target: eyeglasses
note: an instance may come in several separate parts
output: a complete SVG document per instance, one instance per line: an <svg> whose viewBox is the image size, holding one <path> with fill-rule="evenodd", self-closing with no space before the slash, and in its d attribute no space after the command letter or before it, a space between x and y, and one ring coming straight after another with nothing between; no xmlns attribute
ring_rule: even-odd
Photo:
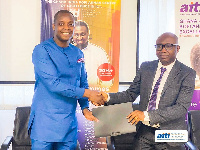
<svg viewBox="0 0 200 150"><path fill-rule="evenodd" d="M178 46L178 44L172 44L168 43L166 44L162 45L164 44L156 44L155 47L157 51L161 51L163 48L163 47L167 50L172 50L173 46Z"/></svg>

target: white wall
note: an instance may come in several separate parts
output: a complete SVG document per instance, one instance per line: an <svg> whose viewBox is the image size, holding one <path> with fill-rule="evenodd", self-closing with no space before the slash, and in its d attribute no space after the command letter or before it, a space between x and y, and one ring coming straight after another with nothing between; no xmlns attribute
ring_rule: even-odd
<svg viewBox="0 0 200 150"><path fill-rule="evenodd" d="M137 0L121 0L121 16L120 35L120 54L119 73L119 81L122 82L132 82L135 76L136 72L136 52L137 32Z"/></svg>
<svg viewBox="0 0 200 150"><path fill-rule="evenodd" d="M33 81L34 77L33 66L31 61L31 57L33 49L40 41L40 21L41 7L40 0L0 0L0 81L7 81L5 80L13 81Z"/></svg>

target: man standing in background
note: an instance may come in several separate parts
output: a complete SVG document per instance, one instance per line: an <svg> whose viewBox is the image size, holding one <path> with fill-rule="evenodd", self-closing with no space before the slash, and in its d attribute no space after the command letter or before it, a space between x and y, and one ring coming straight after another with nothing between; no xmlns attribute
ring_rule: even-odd
<svg viewBox="0 0 200 150"><path fill-rule="evenodd" d="M93 90L108 91L109 91L109 89L112 85L113 80L107 81L101 81L97 75L97 70L99 66L105 63L110 63L108 56L104 49L101 48L89 42L89 30L88 26L85 22L81 21L77 21L76 23L75 21L75 28L73 37L74 45L81 49L84 54L85 61L85 65L88 77L89 88Z"/></svg>
<svg viewBox="0 0 200 150"><path fill-rule="evenodd" d="M34 49L32 57L35 73L35 81L36 79L33 101L32 103L29 124L29 133L31 134L32 150L50 150L54 149L59 150L75 150L77 143L77 121L75 113L76 112L77 100L81 107L83 114L88 120L97 121L97 120L88 109L88 99L93 102L97 102L103 104L103 97L96 91L88 90L87 73L86 75L83 52L69 43L74 31L74 17L72 13L67 10L60 10L55 14L53 28L54 32L54 36L38 45Z"/></svg>

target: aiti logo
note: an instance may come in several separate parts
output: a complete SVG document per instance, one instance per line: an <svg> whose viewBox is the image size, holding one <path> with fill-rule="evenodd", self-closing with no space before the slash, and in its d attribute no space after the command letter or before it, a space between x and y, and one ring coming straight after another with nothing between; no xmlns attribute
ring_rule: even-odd
<svg viewBox="0 0 200 150"><path fill-rule="evenodd" d="M158 133L157 138L169 138L170 137L170 133L164 133L163 134L159 134Z"/></svg>
<svg viewBox="0 0 200 150"><path fill-rule="evenodd" d="M197 1L196 3L191 2L191 4L187 4L189 5L185 4L181 5L180 12L200 12L200 7L198 10L198 8L200 5Z"/></svg>
<svg viewBox="0 0 200 150"><path fill-rule="evenodd" d="M187 142L188 140L188 134L187 130L156 130L155 133L155 142Z"/></svg>

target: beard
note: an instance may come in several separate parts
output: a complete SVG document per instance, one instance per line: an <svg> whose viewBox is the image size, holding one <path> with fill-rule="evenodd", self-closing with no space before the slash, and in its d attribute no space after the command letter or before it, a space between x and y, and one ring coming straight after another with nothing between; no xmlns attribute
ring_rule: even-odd
<svg viewBox="0 0 200 150"><path fill-rule="evenodd" d="M88 43L88 41L84 44L78 44L75 46L82 50L83 49L87 47Z"/></svg>

